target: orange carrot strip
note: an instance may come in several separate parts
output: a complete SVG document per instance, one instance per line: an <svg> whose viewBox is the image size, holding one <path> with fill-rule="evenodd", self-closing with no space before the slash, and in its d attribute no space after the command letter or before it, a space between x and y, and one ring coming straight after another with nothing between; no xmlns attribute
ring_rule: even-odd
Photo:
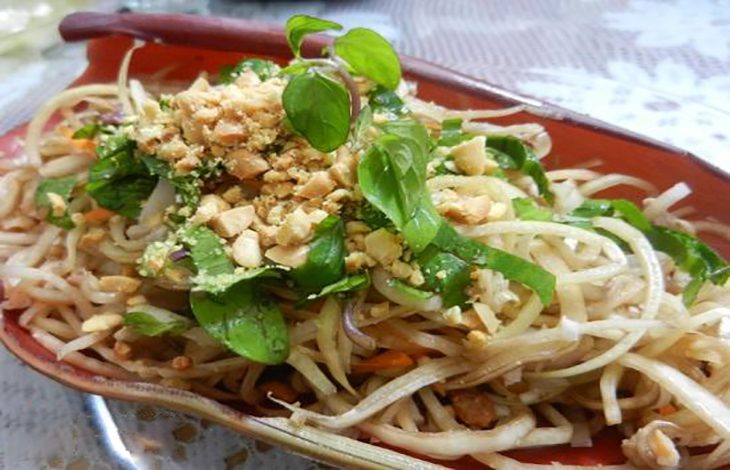
<svg viewBox="0 0 730 470"><path fill-rule="evenodd" d="M72 144L75 148L81 151L84 151L88 153L95 153L97 145L93 140L89 139L73 139Z"/></svg>
<svg viewBox="0 0 730 470"><path fill-rule="evenodd" d="M674 405L668 404L658 408L657 410L660 415L665 416L672 414L678 410L673 406Z"/></svg>
<svg viewBox="0 0 730 470"><path fill-rule="evenodd" d="M389 350L377 355L376 355L352 365L352 369L357 372L372 372L385 369L398 368L402 368L410 366L415 362L411 356L402 352Z"/></svg>
<svg viewBox="0 0 730 470"><path fill-rule="evenodd" d="M114 212L111 211L104 208L97 208L89 211L84 214L84 218L87 223L97 223L106 221L114 215Z"/></svg>

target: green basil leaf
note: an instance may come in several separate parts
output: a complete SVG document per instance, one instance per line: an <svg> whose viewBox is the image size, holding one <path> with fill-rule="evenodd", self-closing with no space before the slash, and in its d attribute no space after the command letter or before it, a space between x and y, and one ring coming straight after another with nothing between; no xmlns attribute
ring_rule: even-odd
<svg viewBox="0 0 730 470"><path fill-rule="evenodd" d="M370 229L375 230L382 228L392 228L393 224L385 213L378 209L366 200L357 207L356 218L365 223Z"/></svg>
<svg viewBox="0 0 730 470"><path fill-rule="evenodd" d="M441 132L438 143L439 146L451 147L473 138L473 134L465 133L462 129L462 125L463 119L458 118L444 120L442 123Z"/></svg>
<svg viewBox="0 0 730 470"><path fill-rule="evenodd" d="M466 290L471 283L471 265L452 253L441 251L435 246L431 245L418 256L418 262L424 275L425 285L431 289L441 294L445 308L457 305L462 306L468 301Z"/></svg>
<svg viewBox="0 0 730 470"><path fill-rule="evenodd" d="M76 184L77 180L76 176L69 176L60 178L47 178L41 180L36 190L34 202L36 207L40 209L47 209L48 213L45 219L50 223L67 230L74 228L74 225L68 213L67 207L62 214L55 214L48 194L54 194L60 197L65 205L68 205L72 192Z"/></svg>
<svg viewBox="0 0 730 470"><path fill-rule="evenodd" d="M75 131L72 136L72 139L90 139L94 137L100 131L101 127L98 123L88 123L83 126Z"/></svg>
<svg viewBox="0 0 730 470"><path fill-rule="evenodd" d="M350 98L348 93L340 83L317 72L295 76L287 85L282 95L283 105L290 123L295 130L307 139L312 146L323 152L329 152L335 150L347 140L350 128Z"/></svg>
<svg viewBox="0 0 730 470"><path fill-rule="evenodd" d="M177 335L187 330L189 326L188 322L174 320L167 322L163 322L148 314L143 312L130 312L124 315L124 326L128 327L136 333L146 336L159 336L165 334Z"/></svg>
<svg viewBox="0 0 730 470"><path fill-rule="evenodd" d="M373 124L373 116L372 109L368 104L361 109L354 126L353 131L353 141L357 143L362 140L365 135L365 133Z"/></svg>
<svg viewBox="0 0 730 470"><path fill-rule="evenodd" d="M345 225L339 217L330 215L317 225L315 230L314 239L309 243L310 248L306 262L301 266L291 270L289 274L299 287L310 291L320 289L341 279L345 273L345 264L344 260L347 253L345 245Z"/></svg>
<svg viewBox="0 0 730 470"><path fill-rule="evenodd" d="M422 290L410 285L399 279L395 278L390 278L386 281L388 286L399 291L411 301L415 303L430 299L434 296L433 292Z"/></svg>
<svg viewBox="0 0 730 470"><path fill-rule="evenodd" d="M289 18L286 24L285 29L287 41L291 49L295 56L299 57L302 41L306 35L331 30L341 30L343 26L334 22L305 15L296 15Z"/></svg>
<svg viewBox="0 0 730 470"><path fill-rule="evenodd" d="M334 48L337 55L345 60L353 68L355 72L393 91L398 85L401 79L401 71L400 62L397 54L387 40L375 31L365 28L355 28L334 40Z"/></svg>
<svg viewBox="0 0 730 470"><path fill-rule="evenodd" d="M582 203L579 207L573 210L570 215L574 217L585 218L590 218L609 215L613 214L613 206L611 201L600 199L588 199Z"/></svg>
<svg viewBox="0 0 730 470"><path fill-rule="evenodd" d="M85 187L86 192L97 201L100 206L132 219L136 219L139 215L142 204L150 195L157 183L157 177L151 176L143 162L135 156L136 142L122 135L116 135L109 138L96 148L99 159L90 167L88 181Z"/></svg>
<svg viewBox="0 0 730 470"><path fill-rule="evenodd" d="M363 156L358 165L358 180L365 199L389 218L401 233L412 250L417 253L424 249L437 234L441 220L432 203L426 185L426 167L428 156L428 134L422 125L414 120L388 123L384 128L385 132Z"/></svg>
<svg viewBox="0 0 730 470"><path fill-rule="evenodd" d="M520 140L512 136L489 136L486 144L489 150L491 149L495 159L502 169L518 170L530 176L535 182L537 186L539 194L543 196L547 202L551 204L554 200L554 195L550 189L550 184L540 163L533 151Z"/></svg>
<svg viewBox="0 0 730 470"><path fill-rule="evenodd" d="M341 294L363 290L370 285L370 279L367 273L361 273L342 278L336 282L326 286L317 293L311 294L306 297L306 301L310 301L336 294Z"/></svg>
<svg viewBox="0 0 730 470"><path fill-rule="evenodd" d="M621 199L611 200L611 203L616 215L622 216L627 222L643 232L648 232L652 230L652 224L639 208L630 201Z"/></svg>
<svg viewBox="0 0 730 470"><path fill-rule="evenodd" d="M316 66L316 64L309 62L300 61L296 61L291 64L283 68L278 72L278 76L297 75L305 72L311 68Z"/></svg>
<svg viewBox="0 0 730 470"><path fill-rule="evenodd" d="M389 113L397 116L403 114L405 111L405 104L395 92L381 85L377 85L372 89L368 95L368 102L374 113Z"/></svg>
<svg viewBox="0 0 730 470"><path fill-rule="evenodd" d="M499 272L507 279L523 284L537 293L543 305L549 305L552 300L556 283L555 276L537 265L517 256L495 248L489 247L481 243L458 234L453 227L448 224L444 223L433 243L437 247L446 252L451 253L466 262Z"/></svg>
<svg viewBox="0 0 730 470"><path fill-rule="evenodd" d="M250 58L243 60L234 66L226 65L222 66L219 72L219 83L226 84L232 83L236 78L246 71L252 71L258 76L261 81L264 81L279 74L281 68L276 64L269 60L257 58Z"/></svg>
<svg viewBox="0 0 730 470"><path fill-rule="evenodd" d="M693 303L703 283L708 280L717 285L723 285L730 277L730 265L717 253L693 235L652 224L640 209L632 202L624 199L608 200L586 200L582 205L570 214L575 217L593 217L600 216L619 217L645 234L654 248L670 256L677 267L691 275L692 279L683 292L683 300L686 305ZM613 238L612 234L605 233Z"/></svg>
<svg viewBox="0 0 730 470"><path fill-rule="evenodd" d="M551 221L553 218L553 213L550 209L538 206L535 201L529 198L514 198L512 202L517 218L522 220Z"/></svg>
<svg viewBox="0 0 730 470"><path fill-rule="evenodd" d="M282 312L274 300L260 291L254 281L246 280L235 284L219 295L203 292L195 292L190 295L190 302L193 313L200 324L211 336L239 355L256 362L267 364L279 364L287 359L289 351L289 343L288 328Z"/></svg>
<svg viewBox="0 0 730 470"><path fill-rule="evenodd" d="M234 266L224 248L225 242L214 232L210 229L204 226L191 226L181 233L180 240L190 252L190 256L199 274L210 276L217 276L223 274L232 274L234 271Z"/></svg>

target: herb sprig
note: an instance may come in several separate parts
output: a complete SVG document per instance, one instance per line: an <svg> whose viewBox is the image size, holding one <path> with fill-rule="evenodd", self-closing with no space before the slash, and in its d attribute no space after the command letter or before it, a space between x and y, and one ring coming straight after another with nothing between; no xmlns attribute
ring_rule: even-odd
<svg viewBox="0 0 730 470"><path fill-rule="evenodd" d="M356 28L335 39L333 45L325 48L323 58L301 58L301 45L307 35L320 32L342 30L341 24L305 15L295 15L286 23L286 37L295 58L292 64L282 70L279 74L292 76L283 94L283 105L292 129L307 139L312 146L323 152L333 151L346 142L352 125L356 122L361 109L360 94L352 74L363 76L388 90L394 90L401 79L401 69L397 54L387 40L374 31L364 28Z"/></svg>

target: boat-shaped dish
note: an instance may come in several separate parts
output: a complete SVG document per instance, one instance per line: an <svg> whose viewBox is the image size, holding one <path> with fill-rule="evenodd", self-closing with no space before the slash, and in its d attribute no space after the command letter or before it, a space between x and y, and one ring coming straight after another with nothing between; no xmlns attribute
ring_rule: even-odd
<svg viewBox="0 0 730 470"><path fill-rule="evenodd" d="M536 122L542 124L552 137L553 149L545 164L551 168L575 166L588 160L599 159L604 163L599 169L606 172L616 171L648 180L663 189L682 179L695 191L687 200L696 209L698 218L712 217L727 224L730 220L726 197L730 194L730 177L693 155L638 135L539 101L522 97L469 77L411 57L402 57L405 78L418 83L418 96L451 108L463 109L496 108L521 104L527 108L524 112L498 119L499 123ZM88 67L73 85L114 81L122 58L135 37L148 42L135 53L130 72L132 77L171 81L190 81L203 70L215 75L221 65L234 63L248 56L263 57L282 63L292 58L281 27L249 21L180 15L160 15L75 13L61 23L60 32L66 41L88 40ZM292 424L287 419L255 417L193 393L142 382L111 380L59 361L18 324L19 312L5 311L0 319L0 341L22 361L44 375L72 388L106 397L165 407L192 414L223 425L239 432L321 461L347 468L481 468L480 464L470 459L445 462L433 462L391 449L342 437L322 439L326 432L310 427ZM561 462L567 464L618 464L624 461L617 434L606 433L597 438L591 449L575 449L565 446L509 453L513 458L535 463ZM0 138L0 150L9 158L22 151L21 139L25 129L21 127ZM315 55L329 40L323 36L314 36L304 42L304 55ZM730 255L730 240L708 237L707 241L726 256ZM611 196L638 196L628 191L624 194L614 192Z"/></svg>

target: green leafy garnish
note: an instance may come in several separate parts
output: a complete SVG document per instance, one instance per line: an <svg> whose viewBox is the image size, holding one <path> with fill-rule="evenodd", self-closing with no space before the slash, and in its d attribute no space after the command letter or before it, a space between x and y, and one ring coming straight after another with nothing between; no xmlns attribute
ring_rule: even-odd
<svg viewBox="0 0 730 470"><path fill-rule="evenodd" d="M276 64L269 60L257 58L251 58L243 60L234 66L228 65L222 66L219 72L219 83L226 84L230 84L245 71L252 71L258 76L261 81L264 81L279 74L281 68Z"/></svg>
<svg viewBox="0 0 730 470"><path fill-rule="evenodd" d="M77 181L76 176L70 176L59 178L47 178L41 180L36 190L34 202L36 207L40 209L47 209L48 213L45 219L50 223L67 230L73 229L74 225L68 213L67 206L69 202L71 194ZM62 200L64 207L62 213L58 213L58 209L54 209L51 199L51 194L55 195Z"/></svg>
<svg viewBox="0 0 730 470"><path fill-rule="evenodd" d="M205 226L189 226L181 229L179 233L179 239L182 244L189 252L189 258L196 273L192 280L192 291L203 291L215 294L223 292L233 285L241 281L257 278L270 278L280 276L275 270L266 266L250 269L235 267L225 249L226 242L213 231Z"/></svg>
<svg viewBox="0 0 730 470"><path fill-rule="evenodd" d="M553 213L550 209L543 207L537 205L534 200L527 198L514 198L512 202L517 218L521 220L548 221L553 220Z"/></svg>
<svg viewBox="0 0 730 470"><path fill-rule="evenodd" d="M158 104L161 110L165 111L166 110L170 109L171 105L171 98L168 96L161 96L158 100Z"/></svg>
<svg viewBox="0 0 730 470"><path fill-rule="evenodd" d="M193 313L200 324L209 334L237 354L253 361L266 364L279 364L287 359L289 352L289 344L288 327L277 302L261 291L253 280L245 280L229 287L225 292L217 295L205 292L196 292L191 294L190 301Z"/></svg>
<svg viewBox="0 0 730 470"><path fill-rule="evenodd" d="M146 166L150 174L161 177L169 182L175 189L184 205L192 207L196 207L201 197L201 180L192 174L186 175L175 175L174 171L168 163L152 156L143 156L142 160Z"/></svg>
<svg viewBox="0 0 730 470"><path fill-rule="evenodd" d="M378 209L367 201L363 201L358 207L356 211L356 218L366 224L370 229L375 230L382 228L386 228L393 227L393 224L385 213Z"/></svg>
<svg viewBox="0 0 730 470"><path fill-rule="evenodd" d="M439 146L451 147L468 140L472 138L472 135L462 131L462 124L463 120L459 118L455 118L442 121L442 125L441 132L438 143Z"/></svg>
<svg viewBox="0 0 730 470"><path fill-rule="evenodd" d="M539 194L543 196L547 202L552 204L554 200L554 195L550 189L550 184L543 168L533 151L518 138L511 136L489 136L486 144L493 154L495 159L502 169L515 170L520 171L531 177L535 182L537 186Z"/></svg>
<svg viewBox="0 0 730 470"><path fill-rule="evenodd" d="M376 208L386 214L403 236L411 249L415 252L421 251L432 241L439 229L441 220L432 203L426 185L426 169L429 137L424 126L415 121L399 121L390 123L384 126L385 133L370 147L360 160L357 171L358 180L365 199Z"/></svg>
<svg viewBox="0 0 730 470"><path fill-rule="evenodd" d="M361 273L342 278L336 282L326 286L317 293L311 294L306 297L307 302L308 301L314 300L336 294L341 294L363 290L370 285L370 277L365 273Z"/></svg>
<svg viewBox="0 0 730 470"><path fill-rule="evenodd" d="M330 215L317 225L313 239L309 245L310 249L306 261L303 265L291 270L289 274L299 287L309 291L321 289L341 279L345 272L345 264L344 260L347 253L345 245L345 231L344 224L339 217Z"/></svg>
<svg viewBox="0 0 730 470"><path fill-rule="evenodd" d="M730 265L716 252L711 248L692 235L665 227L652 224L639 208L630 201L622 199L610 200L587 200L570 214L576 217L596 217L601 216L620 217L645 234L655 249L669 255L679 268L691 275L692 279L683 292L683 300L686 305L692 305L703 283L708 280L717 285L722 285L730 279Z"/></svg>
<svg viewBox="0 0 730 470"><path fill-rule="evenodd" d="M89 169L89 178L85 188L87 193L96 200L100 206L132 219L136 219L139 215L142 204L152 192L157 182L157 177L150 175L144 163L135 156L136 143L132 140L123 135L116 135L109 138L97 148L97 154L99 158Z"/></svg>
<svg viewBox="0 0 730 470"><path fill-rule="evenodd" d="M186 229L181 237L181 240L190 253L190 256L199 274L207 276L215 276L223 274L229 274L234 272L234 266L230 258L224 248L226 242L210 229L204 226L193 226Z"/></svg>
<svg viewBox="0 0 730 470"><path fill-rule="evenodd" d="M414 303L418 303L430 299L434 296L433 292L422 290L410 285L399 279L391 277L387 281L387 286L394 289Z"/></svg>
<svg viewBox="0 0 730 470"><path fill-rule="evenodd" d="M380 85L392 90L396 88L401 78L401 69L398 56L388 41L375 31L364 28L356 28L335 39L334 46L336 54L347 62L357 74L361 75Z"/></svg>
<svg viewBox="0 0 730 470"><path fill-rule="evenodd" d="M350 128L350 97L342 84L316 71L296 76L289 82L283 93L282 100L289 121L294 130L306 138L312 146L323 152L329 152L335 150L346 141Z"/></svg>
<svg viewBox="0 0 730 470"><path fill-rule="evenodd" d="M330 59L301 59L300 52L302 40L307 34L329 30L341 30L340 24L304 15L298 15L289 19L286 26L287 40L296 58L291 64L280 71L279 76L292 76L283 94L282 100L286 115L284 125L307 140L315 148L323 152L330 152L344 144L350 131L350 124L358 120L360 97L350 73L358 74L368 78L386 90L395 89L401 78L401 69L398 57L389 43L376 32L362 28L356 28L337 38L333 46L324 49L323 54L330 55ZM368 128L361 123L356 128L354 142L360 139L362 130ZM368 111L378 111L374 108Z"/></svg>
<svg viewBox="0 0 730 470"><path fill-rule="evenodd" d="M353 131L353 140L356 144L361 141L365 135L365 132L372 126L373 122L373 115L372 108L367 104L366 106L362 108L355 123Z"/></svg>
<svg viewBox="0 0 730 470"><path fill-rule="evenodd" d="M506 279L520 283L533 290L539 297L544 306L551 303L555 288L556 280L554 275L539 266L524 259L501 250L493 248L458 234L451 225L443 223L437 236L432 244L446 253L451 253L465 262L496 271L502 274Z"/></svg>
<svg viewBox="0 0 730 470"><path fill-rule="evenodd" d="M470 276L472 265L453 254L442 250L435 245L431 245L419 255L418 262L424 277L426 286L441 294L443 301L443 306L447 308L456 305L464 305L469 298L465 291L471 282Z"/></svg>
<svg viewBox="0 0 730 470"><path fill-rule="evenodd" d="M405 104L395 92L381 85L377 85L372 89L368 95L368 102L374 113L389 113L397 116L403 114L405 110Z"/></svg>
<svg viewBox="0 0 730 470"><path fill-rule="evenodd" d="M72 139L90 139L97 135L101 128L100 124L96 123L88 123L83 126L75 131L72 135Z"/></svg>
<svg viewBox="0 0 730 470"><path fill-rule="evenodd" d="M291 49L295 56L299 57L302 42L305 36L314 33L322 32L330 30L341 30L343 26L334 22L305 15L296 15L289 18L285 27L287 41Z"/></svg>
<svg viewBox="0 0 730 470"><path fill-rule="evenodd" d="M167 322L163 322L148 314L143 312L130 312L124 315L124 326L128 327L136 333L146 336L159 336L165 334L177 335L185 331L189 328L189 323L182 321L174 320Z"/></svg>

